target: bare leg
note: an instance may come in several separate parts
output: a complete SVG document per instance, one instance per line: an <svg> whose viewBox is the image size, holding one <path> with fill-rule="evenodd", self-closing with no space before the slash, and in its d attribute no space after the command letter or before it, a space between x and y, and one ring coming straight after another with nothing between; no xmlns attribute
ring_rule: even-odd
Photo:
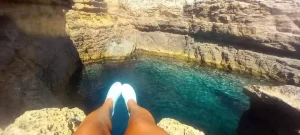
<svg viewBox="0 0 300 135"><path fill-rule="evenodd" d="M127 131L126 129L125 135L167 135L169 134L156 125L153 117L150 112L143 108L137 105L137 104L134 100L130 99L127 103L129 112L130 112L130 116Z"/></svg>
<svg viewBox="0 0 300 135"><path fill-rule="evenodd" d="M111 111L113 104L113 100L110 98L105 101L105 102L102 106L93 112L88 115L80 125L74 135L111 135L112 128L111 115Z"/></svg>

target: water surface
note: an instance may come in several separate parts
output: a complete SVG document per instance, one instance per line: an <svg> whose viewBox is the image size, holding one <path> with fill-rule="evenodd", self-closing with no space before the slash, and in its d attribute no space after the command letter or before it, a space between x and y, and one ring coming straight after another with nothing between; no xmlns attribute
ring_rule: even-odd
<svg viewBox="0 0 300 135"><path fill-rule="evenodd" d="M207 67L198 66L197 64L179 61L168 58L140 57L134 60L127 60L120 64L94 64L87 66L84 72L80 90L81 94L88 98L84 102L88 112L93 110L103 103L108 89L115 81L119 81L130 84L136 89L138 104L149 110L155 118L157 123L163 118L173 118L185 124L192 126L197 129L203 130L208 135L235 135L237 126L242 113L249 107L248 97L242 93L242 86L254 84L272 84L264 79L243 74L231 73ZM126 125L128 117L120 116L123 114L127 114L123 99L118 102L115 119L113 118L114 129L114 133L122 134L127 125Z"/></svg>

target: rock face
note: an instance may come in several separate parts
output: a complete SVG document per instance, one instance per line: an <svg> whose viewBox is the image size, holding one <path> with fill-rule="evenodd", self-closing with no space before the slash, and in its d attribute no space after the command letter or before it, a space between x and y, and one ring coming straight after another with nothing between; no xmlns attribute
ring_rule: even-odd
<svg viewBox="0 0 300 135"><path fill-rule="evenodd" d="M76 72L80 70L82 65L77 51L72 42L66 34L65 29L65 21L62 7L51 7L43 5L17 5L6 3L0 2L0 75L0 127L5 126L12 122L17 117L28 110L45 108L50 107L61 107L68 99L67 95L71 93L71 85Z"/></svg>
<svg viewBox="0 0 300 135"><path fill-rule="evenodd" d="M285 82L289 84L300 85L300 5L298 0L266 0L262 1L244 0L234 1L218 0L104 0L5 0L0 0L0 7L0 92L0 126L6 124L27 110L61 106L71 92L70 84L74 81L75 73L81 69L81 59L84 63L97 62L104 58L115 59L123 59L131 56L135 51L140 50L156 54L180 57L197 61L200 63L224 69L250 73L256 75L265 76Z"/></svg>
<svg viewBox="0 0 300 135"><path fill-rule="evenodd" d="M135 50L142 50L158 54L166 54L172 56L178 56L197 60L204 64L227 69L251 73L257 75L265 75L278 80L287 82L290 84L299 84L299 64L300 37L299 33L300 29L298 25L300 11L299 2L295 0L283 1L264 0L259 2L246 0L234 1L234 2L222 0L206 1L172 0L150 1L122 0L108 0L95 4L92 2L74 1L74 6L66 14L66 29L68 34L74 43L82 59L85 63L98 61L103 58L116 55L110 48L112 42L121 45L130 43L129 48L135 48L125 50L116 57L124 58L132 54ZM92 10L94 6L98 6L98 11ZM83 8L77 8L78 3Z"/></svg>
<svg viewBox="0 0 300 135"><path fill-rule="evenodd" d="M45 109L28 111L16 119L14 123L10 125L4 130L2 134L0 129L0 135L38 135L36 134L43 135L55 134L64 135L70 135L74 133L79 125L83 121L86 116L80 109L76 108L71 109L65 108L61 109L55 108L47 108ZM197 130L190 126L185 125L173 119L167 118L163 118L157 125L166 131L171 135L205 135L202 131Z"/></svg>
<svg viewBox="0 0 300 135"><path fill-rule="evenodd" d="M9 126L3 131L2 135L50 135L48 134L70 135L75 132L77 128L83 120L85 117L85 113L77 108L71 109L65 108L61 109L55 108L47 108L47 109L28 111L15 120L15 122Z"/></svg>
<svg viewBox="0 0 300 135"><path fill-rule="evenodd" d="M69 0L0 0L2 1L11 3L16 4L14 3L23 4L34 4L49 5L64 5L66 6L71 4L71 1Z"/></svg>
<svg viewBox="0 0 300 135"><path fill-rule="evenodd" d="M277 135L299 135L300 133L300 87L288 85L284 86L253 86L245 87L244 93L250 97L250 108L243 115L240 121L237 131L238 135L272 135L276 134Z"/></svg>
<svg viewBox="0 0 300 135"><path fill-rule="evenodd" d="M19 29L29 34L59 36L69 36L73 43L79 53L80 57L84 63L96 62L104 58L117 59L123 59L129 56L137 50L142 50L158 54L164 54L172 56L178 56L198 61L204 64L222 68L266 76L292 84L300 84L299 65L300 36L299 19L300 9L298 0L290 0L286 1L282 0L276 1L271 0L257 1L244 0L236 1L217 0L209 1L174 0L148 1L126 0L108 0L104 1L86 0L75 0L71 2L62 0L36 1L34 2L30 0L22 1L17 0L11 1L4 0L1 10L3 14L8 16L15 21ZM21 17L30 14L27 18Z"/></svg>
<svg viewBox="0 0 300 135"><path fill-rule="evenodd" d="M206 135L201 131L197 130L190 126L185 125L181 123L180 122L173 119L167 118L165 118L161 120L157 125L162 128L166 131L171 135Z"/></svg>

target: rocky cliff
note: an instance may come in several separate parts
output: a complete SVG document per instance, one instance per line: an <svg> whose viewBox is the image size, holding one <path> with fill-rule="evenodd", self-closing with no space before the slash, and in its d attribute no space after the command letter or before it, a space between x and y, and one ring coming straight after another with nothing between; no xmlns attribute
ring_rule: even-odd
<svg viewBox="0 0 300 135"><path fill-rule="evenodd" d="M266 0L264 1L252 1L248 0L232 1L219 0L207 1L172 0L148 1L124 0L92 1L75 0L71 10L66 13L66 25L67 31L79 52L80 56L85 63L98 61L103 58L122 58L130 56L135 50L143 50L159 55L166 54L170 56L182 57L195 60L201 63L224 69L246 72L256 75L265 75L272 78L292 84L299 84L300 55L299 14L300 13L299 2L295 0L281 1Z"/></svg>
<svg viewBox="0 0 300 135"><path fill-rule="evenodd" d="M65 101L68 101L68 94L70 94L73 89L71 85L74 80L77 71L80 71L81 67L81 62L79 55L70 38L66 35L63 11L63 7L51 7L44 5L29 5L25 3L14 4L6 3L1 1L0 6L0 78L0 127L10 124L14 119L23 113L28 110L45 108L50 107L58 107L65 105Z"/></svg>
<svg viewBox="0 0 300 135"><path fill-rule="evenodd" d="M36 110L32 111L28 111L15 120L15 122L6 128L1 135L38 135L36 134L43 135L55 134L64 135L70 135L75 132L77 128L83 120L85 118L85 114L81 110L77 108L71 109L65 108L61 109L55 108L47 108L49 109ZM163 118L157 125L167 131L171 135L204 135L204 133L189 126L183 124L173 119L167 118Z"/></svg>
<svg viewBox="0 0 300 135"><path fill-rule="evenodd" d="M50 107L60 107L65 101L69 101L68 96L75 89L72 84L81 68L81 60L85 63L97 62L104 58L115 59L123 59L138 51L146 52L157 55L164 55L197 61L199 63L223 69L249 73L268 77L291 84L300 85L300 6L298 0L266 0L262 1L244 0L229 1L224 0L89 0L0 0L0 70L0 125L6 125L26 110Z"/></svg>
<svg viewBox="0 0 300 135"><path fill-rule="evenodd" d="M81 120L82 122L85 117L85 114L81 110L77 108L71 109L65 108L61 109L55 108L47 108L47 109L28 111L23 114L18 118L16 119L14 123L9 126L3 131L2 135L47 135L52 134L67 135L71 135L77 128L80 124Z"/></svg>
<svg viewBox="0 0 300 135"><path fill-rule="evenodd" d="M244 93L250 97L250 107L243 115L240 121L237 131L238 135L276 135L299 135L300 133L300 87L288 85L284 86L249 86L244 88Z"/></svg>
<svg viewBox="0 0 300 135"><path fill-rule="evenodd" d="M163 118L157 125L162 128L166 131L171 135L205 135L204 132L198 130L193 128L193 127L183 124L176 120L168 118Z"/></svg>

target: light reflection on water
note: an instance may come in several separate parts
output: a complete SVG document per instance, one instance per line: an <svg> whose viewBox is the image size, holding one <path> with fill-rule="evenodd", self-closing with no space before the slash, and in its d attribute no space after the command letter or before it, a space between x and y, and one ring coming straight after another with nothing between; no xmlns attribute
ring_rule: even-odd
<svg viewBox="0 0 300 135"><path fill-rule="evenodd" d="M80 90L81 94L88 98L84 101L88 112L93 110L103 103L107 92L111 84L117 81L130 84L136 89L138 104L149 110L153 115L158 123L163 118L172 118L178 120L182 123L189 125L202 130L208 135L232 135L236 134L236 129L240 118L242 114L249 106L248 98L242 92L242 86L254 84L272 84L263 79L243 74L230 73L206 67L195 66L191 63L177 61L173 61L169 59L163 59L144 57L140 57L135 60L128 60L120 64L94 64L87 66L84 72ZM114 127L114 134L122 134L127 125L127 118L126 107L122 98L117 105L116 115L113 119Z"/></svg>

